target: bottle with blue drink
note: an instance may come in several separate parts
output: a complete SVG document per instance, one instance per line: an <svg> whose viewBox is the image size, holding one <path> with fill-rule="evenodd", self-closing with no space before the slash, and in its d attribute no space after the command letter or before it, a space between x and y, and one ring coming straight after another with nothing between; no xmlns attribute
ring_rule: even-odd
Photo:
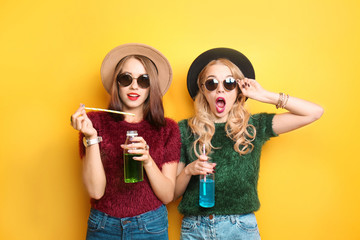
<svg viewBox="0 0 360 240"><path fill-rule="evenodd" d="M200 175L200 180L199 205L202 207L206 208L210 208L214 206L215 204L215 177L214 173L204 175ZM205 156L205 145L203 145L203 153Z"/></svg>

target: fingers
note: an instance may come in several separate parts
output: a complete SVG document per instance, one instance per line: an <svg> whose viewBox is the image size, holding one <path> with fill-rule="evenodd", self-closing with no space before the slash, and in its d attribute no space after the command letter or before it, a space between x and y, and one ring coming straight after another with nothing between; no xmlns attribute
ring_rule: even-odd
<svg viewBox="0 0 360 240"><path fill-rule="evenodd" d="M238 80L238 84L241 90L246 90L251 87L252 87L253 80L246 78Z"/></svg>
<svg viewBox="0 0 360 240"><path fill-rule="evenodd" d="M83 104L80 104L80 106L77 110L72 116L71 114L71 126L75 129L80 131L87 137L95 136L96 135L96 131L93 127L91 120L89 119L87 115Z"/></svg>
<svg viewBox="0 0 360 240"><path fill-rule="evenodd" d="M204 175L212 173L215 173L215 171L212 165L206 164L208 165L199 165L197 169L198 173L198 174L195 175Z"/></svg>
<svg viewBox="0 0 360 240"><path fill-rule="evenodd" d="M137 157L132 158L135 160L147 162L145 161L150 160L150 155L149 151L150 147L142 137L134 137L130 139L131 143L131 144L126 145L124 144L120 146L124 149L129 149L128 152L130 153L137 154L142 155Z"/></svg>
<svg viewBox="0 0 360 240"><path fill-rule="evenodd" d="M206 161L200 160L200 157L199 159L193 162L187 166L189 169L189 173L190 171L191 175L204 175L212 173L215 173L215 169L216 163L210 163Z"/></svg>
<svg viewBox="0 0 360 240"><path fill-rule="evenodd" d="M199 158L200 161L208 161L208 157L205 155L200 155Z"/></svg>
<svg viewBox="0 0 360 240"><path fill-rule="evenodd" d="M71 114L71 124L76 130L80 130L82 127L82 123L84 119L85 119L84 114L86 115L85 111L84 106L83 104L80 104L80 106L77 110L72 116Z"/></svg>
<svg viewBox="0 0 360 240"><path fill-rule="evenodd" d="M132 144L125 145L121 145L125 148L130 148L137 149L137 151L147 151L149 150L149 147L145 140L141 137L134 137L130 139L131 143ZM137 153L139 152L135 152Z"/></svg>
<svg viewBox="0 0 360 240"><path fill-rule="evenodd" d="M78 116L78 118L77 116L73 122L73 126L75 129L80 131L82 128L84 124L83 125L85 118L82 116Z"/></svg>
<svg viewBox="0 0 360 240"><path fill-rule="evenodd" d="M198 164L199 170L201 173L199 174L205 174L214 173L215 171L215 169L216 163L214 163L208 162L209 158L205 155L200 155L199 158L199 162Z"/></svg>

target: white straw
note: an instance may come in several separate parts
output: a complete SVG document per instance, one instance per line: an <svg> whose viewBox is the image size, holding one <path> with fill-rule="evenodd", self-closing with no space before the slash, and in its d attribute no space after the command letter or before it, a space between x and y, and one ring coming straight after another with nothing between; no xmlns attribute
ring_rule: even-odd
<svg viewBox="0 0 360 240"><path fill-rule="evenodd" d="M203 154L205 155L206 154L205 149L205 144L203 144ZM206 175L204 175L204 182L206 182Z"/></svg>
<svg viewBox="0 0 360 240"><path fill-rule="evenodd" d="M84 107L85 109L90 110L101 111L113 113L127 115L135 116L135 114L131 113L117 111L105 109L95 108L88 107Z"/></svg>

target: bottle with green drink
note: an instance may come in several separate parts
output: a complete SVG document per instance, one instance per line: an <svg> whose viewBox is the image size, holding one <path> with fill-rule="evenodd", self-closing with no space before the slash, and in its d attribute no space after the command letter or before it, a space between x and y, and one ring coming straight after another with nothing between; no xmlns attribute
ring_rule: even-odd
<svg viewBox="0 0 360 240"><path fill-rule="evenodd" d="M141 156L141 154L135 154L127 152L131 149L137 149L135 148L125 148L124 151L124 179L125 183L134 183L138 182L143 181L143 162L141 161L134 160L133 157ZM134 137L138 136L138 135L137 131L131 130L133 131L127 131L127 137L125 142L125 146L131 144L131 139Z"/></svg>

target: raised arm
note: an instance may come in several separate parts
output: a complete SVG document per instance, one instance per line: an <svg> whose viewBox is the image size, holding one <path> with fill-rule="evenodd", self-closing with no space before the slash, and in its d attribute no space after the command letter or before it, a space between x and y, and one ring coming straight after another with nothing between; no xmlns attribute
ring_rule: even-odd
<svg viewBox="0 0 360 240"><path fill-rule="evenodd" d="M314 103L305 100L290 96L284 95L282 96L278 93L270 92L262 88L258 82L254 80L250 79L244 79L239 81L239 86L244 95L250 98L264 103L273 104L276 106L285 108L289 112L275 115L273 121L273 129L276 134L280 134L288 132L304 126L309 124L315 121L321 117L324 111L322 107Z"/></svg>
<svg viewBox="0 0 360 240"><path fill-rule="evenodd" d="M104 195L106 183L106 178L105 173L101 159L100 155L99 144L94 144L86 147L86 152L83 158L83 162L82 175L84 184L87 191L90 197L96 199L100 199ZM71 121L73 128L83 133L86 139L97 139L97 131L93 126L91 121L86 114L84 107L80 105L80 107L71 117L72 121Z"/></svg>

